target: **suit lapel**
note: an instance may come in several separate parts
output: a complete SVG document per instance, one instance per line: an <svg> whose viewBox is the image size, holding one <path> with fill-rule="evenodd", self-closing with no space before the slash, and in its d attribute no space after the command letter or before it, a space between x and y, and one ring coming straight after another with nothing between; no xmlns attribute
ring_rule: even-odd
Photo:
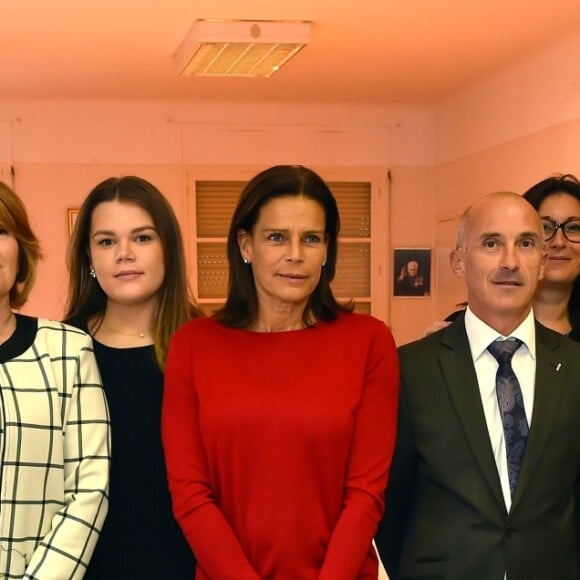
<svg viewBox="0 0 580 580"><path fill-rule="evenodd" d="M493 496L501 508L505 513L505 505L498 473L491 445L473 361L462 315L442 333L440 362L445 379L448 392L456 413L474 457L475 462L479 467L488 485Z"/></svg>
<svg viewBox="0 0 580 580"><path fill-rule="evenodd" d="M562 358L562 351L561 346L565 338L553 332L547 330L536 322L536 373L534 389L534 403L531 424L522 465L512 504L512 511L516 508L527 486L532 479L538 463L540 460L556 418L556 413L559 406L567 372L566 363Z"/></svg>

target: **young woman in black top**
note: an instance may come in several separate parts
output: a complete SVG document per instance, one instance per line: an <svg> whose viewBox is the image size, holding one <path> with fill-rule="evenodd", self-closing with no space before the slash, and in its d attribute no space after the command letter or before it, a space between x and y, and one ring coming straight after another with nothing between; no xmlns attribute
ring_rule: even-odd
<svg viewBox="0 0 580 580"><path fill-rule="evenodd" d="M95 351L110 409L113 453L111 468L109 513L85 578L89 580L182 580L191 580L194 575L194 558L172 514L160 434L160 419L164 364L170 337L177 327L189 319L201 315L190 294L186 279L183 245L178 223L169 203L152 184L138 177L107 178L89 193L80 210L68 251L70 279L66 320L92 334Z"/></svg>

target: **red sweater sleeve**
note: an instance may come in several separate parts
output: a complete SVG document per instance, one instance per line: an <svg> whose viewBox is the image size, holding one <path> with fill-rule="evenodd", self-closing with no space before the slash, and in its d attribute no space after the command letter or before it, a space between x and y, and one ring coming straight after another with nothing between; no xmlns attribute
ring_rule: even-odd
<svg viewBox="0 0 580 580"><path fill-rule="evenodd" d="M186 326L175 334L169 350L165 372L165 382L162 415L162 435L174 514L197 559L198 565L207 577L223 580L260 580L258 575L248 561L237 538L215 502L208 473L208 467L198 426L197 397L192 383L190 339Z"/></svg>
<svg viewBox="0 0 580 580"><path fill-rule="evenodd" d="M396 347L391 334L385 325L380 325L368 351L362 394L356 413L346 476L343 509L332 533L319 580L350 580L357 577L368 553L384 509L384 495L395 442L399 385L399 371Z"/></svg>

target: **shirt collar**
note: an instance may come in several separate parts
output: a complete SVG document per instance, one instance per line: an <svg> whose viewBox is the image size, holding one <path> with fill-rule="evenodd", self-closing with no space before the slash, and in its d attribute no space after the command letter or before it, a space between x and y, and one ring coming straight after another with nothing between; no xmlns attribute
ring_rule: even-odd
<svg viewBox="0 0 580 580"><path fill-rule="evenodd" d="M494 341L500 339L504 340L509 337L501 334L492 328L475 315L467 305L465 316L465 325L468 338L473 359L475 361L486 351L488 346ZM536 359L535 328L535 322L532 308L522 323L508 336L521 340L534 360Z"/></svg>

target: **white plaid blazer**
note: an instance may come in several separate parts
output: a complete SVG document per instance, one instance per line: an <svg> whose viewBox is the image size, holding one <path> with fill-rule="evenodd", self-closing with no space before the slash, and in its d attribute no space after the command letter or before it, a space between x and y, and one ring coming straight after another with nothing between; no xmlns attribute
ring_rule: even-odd
<svg viewBox="0 0 580 580"><path fill-rule="evenodd" d="M17 328L12 337L0 346L0 579L53 580L81 579L92 554L108 508L108 477L110 457L109 415L90 337L78 329L56 322L17 315Z"/></svg>

